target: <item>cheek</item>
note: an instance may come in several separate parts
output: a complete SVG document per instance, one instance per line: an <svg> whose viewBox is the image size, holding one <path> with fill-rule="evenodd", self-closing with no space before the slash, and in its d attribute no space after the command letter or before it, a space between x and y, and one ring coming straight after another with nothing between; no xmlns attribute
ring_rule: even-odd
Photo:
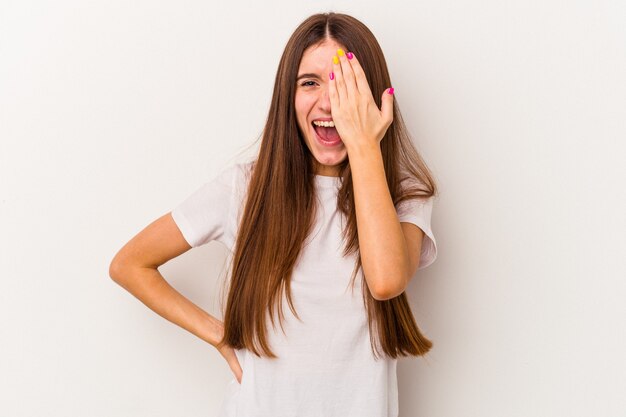
<svg viewBox="0 0 626 417"><path fill-rule="evenodd" d="M296 98L294 105L296 113L296 117L299 123L306 121L306 117L307 115L305 109L304 104L301 99Z"/></svg>
<svg viewBox="0 0 626 417"><path fill-rule="evenodd" d="M311 94L301 93L297 93L295 97L295 105L296 111L304 113L308 113L312 107L315 101L315 97Z"/></svg>
<svg viewBox="0 0 626 417"><path fill-rule="evenodd" d="M301 129L305 130L308 126L307 116L309 115L310 109L306 107L296 105L296 115L297 121Z"/></svg>

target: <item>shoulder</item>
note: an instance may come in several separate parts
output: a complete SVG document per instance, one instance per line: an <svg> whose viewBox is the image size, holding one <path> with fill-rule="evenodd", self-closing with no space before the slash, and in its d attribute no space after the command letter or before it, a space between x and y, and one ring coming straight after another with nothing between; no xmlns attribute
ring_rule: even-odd
<svg viewBox="0 0 626 417"><path fill-rule="evenodd" d="M399 179L400 189L401 193L420 194L429 194L428 186L422 180L411 173L407 171L400 171Z"/></svg>
<svg viewBox="0 0 626 417"><path fill-rule="evenodd" d="M225 185L236 186L249 181L254 160L251 162L237 162L231 163L220 169L214 179Z"/></svg>
<svg viewBox="0 0 626 417"><path fill-rule="evenodd" d="M247 189L251 179L255 161L247 161L245 162L239 162L234 164L228 168L230 171L230 176L232 177L234 188L240 193L244 193Z"/></svg>
<svg viewBox="0 0 626 417"><path fill-rule="evenodd" d="M219 189L224 199L229 195L231 204L235 204L234 201L241 203L246 195L251 176L254 161L249 162L238 162L230 163L220 170L213 181L216 184L212 187ZM223 203L227 202L225 199Z"/></svg>
<svg viewBox="0 0 626 417"><path fill-rule="evenodd" d="M435 198L430 187L419 178L403 171L400 176L399 183L394 201L395 206L407 204L431 204Z"/></svg>

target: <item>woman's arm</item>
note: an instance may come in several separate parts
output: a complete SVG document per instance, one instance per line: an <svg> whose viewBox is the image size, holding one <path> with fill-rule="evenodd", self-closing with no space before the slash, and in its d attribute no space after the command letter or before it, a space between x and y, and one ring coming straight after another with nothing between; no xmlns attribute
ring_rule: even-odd
<svg viewBox="0 0 626 417"><path fill-rule="evenodd" d="M403 292L417 268L423 235L423 231L418 227L402 226L399 221L396 210L393 204L386 180L381 152L378 145L353 147L349 152L355 203L360 255L364 274L369 288L374 298L384 300L396 297Z"/></svg>
<svg viewBox="0 0 626 417"><path fill-rule="evenodd" d="M216 347L223 334L223 323L203 310L183 296L167 283L157 268L171 259L191 249L169 213L156 220L129 241L115 256L110 265L109 272L110 277L148 307L164 318L190 332L205 341Z"/></svg>
<svg viewBox="0 0 626 417"><path fill-rule="evenodd" d="M353 53L345 54L342 49L337 49L338 56L333 56L333 77L330 77L329 90L333 120L336 128L347 150L352 176L360 253L363 270L369 289L375 299L384 300L396 297L403 292L417 267L423 233L418 227L402 226L399 221L396 210L393 204L386 180L380 145L388 128L393 121L393 88L388 88L382 93L380 110L375 102L365 74L357 58Z"/></svg>

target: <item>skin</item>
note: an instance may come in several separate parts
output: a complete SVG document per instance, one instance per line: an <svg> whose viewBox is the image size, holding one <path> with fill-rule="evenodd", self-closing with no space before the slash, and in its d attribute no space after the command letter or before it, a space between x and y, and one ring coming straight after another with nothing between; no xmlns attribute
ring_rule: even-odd
<svg viewBox="0 0 626 417"><path fill-rule="evenodd" d="M317 175L338 176L337 165L349 157L354 192L360 254L365 277L372 296L380 301L398 296L403 292L417 269L423 236L423 231L414 224L406 222L400 223L387 185L380 145L382 139L393 120L393 96L386 90L382 92L381 109L377 107L365 75L357 57L348 58L342 45L331 39L327 39L321 43L312 46L305 51L299 67L298 76L309 72L317 75L299 79L295 97L295 104L298 123L307 145L318 164ZM332 117L343 144L331 148L325 147L317 141L311 122L322 117ZM334 72L334 79L330 79L329 72Z"/></svg>
<svg viewBox="0 0 626 417"><path fill-rule="evenodd" d="M343 47L334 41L327 41L322 44L309 47L304 53L298 71L298 75L309 73L318 75L315 77L308 77L298 80L295 95L295 107L298 125L303 135L306 145L313 155L317 163L316 174L327 176L338 176L338 166L348 155L347 149L343 143L336 147L329 148L319 143L315 137L315 132L311 124L313 120L325 117L332 117L329 90L329 79L328 74L333 71L332 58L338 48Z"/></svg>
<svg viewBox="0 0 626 417"><path fill-rule="evenodd" d="M371 293L378 300L390 299L402 293L417 268L423 235L421 229L411 223L399 223L386 181L379 144L392 120L393 97L383 91L382 109L378 111L356 56L351 60L339 55L339 63L334 65L332 58L340 44L330 43L306 51L300 66L301 71L317 73L317 77L304 88L297 87L296 106L298 121L308 146L320 165L319 175L337 175L336 166L349 156L353 183L361 259ZM223 335L223 323L200 308L169 285L158 270L160 266L191 249L172 217L168 212L144 228L118 251L111 263L109 273L112 279L161 316L215 347L226 361L240 384L243 372L232 347L218 343ZM332 150L319 147L314 138L311 121L319 117L332 117L344 144ZM336 80L329 80L328 75L333 70Z"/></svg>

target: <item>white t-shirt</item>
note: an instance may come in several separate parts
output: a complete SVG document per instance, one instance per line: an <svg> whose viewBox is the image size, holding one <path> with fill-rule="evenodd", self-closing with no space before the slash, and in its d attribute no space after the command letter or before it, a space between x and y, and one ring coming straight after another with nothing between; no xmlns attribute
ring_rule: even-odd
<svg viewBox="0 0 626 417"><path fill-rule="evenodd" d="M315 179L320 207L312 234L306 239L299 262L294 267L291 285L294 306L302 321L295 319L283 295L284 335L277 321L275 331L267 313L268 341L278 359L260 358L245 349L235 350L243 371L241 385L233 375L221 407L219 417L394 417L398 416L397 360L384 356L377 360L372 353L367 316L361 293L362 270L357 273L354 290L349 285L355 262L355 255L343 259L342 216L335 205L340 178L316 175ZM231 165L212 180L203 185L172 210L172 216L188 243L194 248L216 239L232 251L242 210L251 162ZM414 223L425 232L418 270L435 261L437 251L435 239L430 226L433 198L424 201L412 200L404 201L396 207L399 221Z"/></svg>

